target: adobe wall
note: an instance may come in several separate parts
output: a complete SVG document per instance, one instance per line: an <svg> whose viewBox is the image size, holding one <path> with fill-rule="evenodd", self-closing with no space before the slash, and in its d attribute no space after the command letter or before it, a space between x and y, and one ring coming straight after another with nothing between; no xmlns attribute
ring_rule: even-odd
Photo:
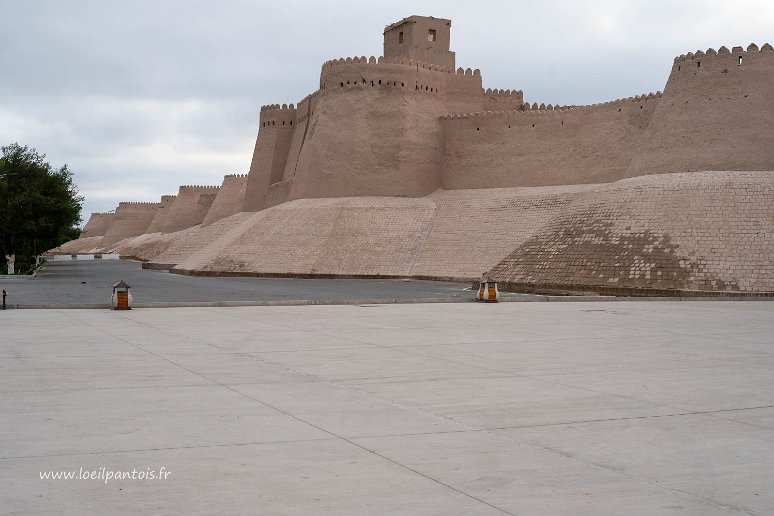
<svg viewBox="0 0 774 516"><path fill-rule="evenodd" d="M103 213L99 212L92 212L88 221L82 230L79 238L86 238L104 235L111 221L113 214L108 212Z"/></svg>
<svg viewBox="0 0 774 516"><path fill-rule="evenodd" d="M774 50L767 44L760 49L752 44L745 51L742 47L711 49L682 56L675 59L661 102L644 137L640 151L632 163L629 175L700 170L774 170Z"/></svg>
<svg viewBox="0 0 774 516"><path fill-rule="evenodd" d="M282 180L295 128L296 110L293 105L282 105L274 104L261 107L259 122L259 130L250 167L246 192L244 199L243 211L257 211L265 208L265 197L269 186Z"/></svg>
<svg viewBox="0 0 774 516"><path fill-rule="evenodd" d="M202 223L219 190L219 186L192 186L186 185L180 187L176 198L170 207L166 217L163 221L162 233L170 233L182 230Z"/></svg>
<svg viewBox="0 0 774 516"><path fill-rule="evenodd" d="M721 292L774 291L774 225L774 172L746 172L732 171L648 175L602 184L496 189L437 191L423 198L370 197L295 200L252 214L240 214L227 229L205 236L200 227L184 237L185 246L200 249L187 256L177 253L177 269L213 273L303 274L421 276L475 279L488 272L496 279L526 289L616 290L627 294L632 289L650 289L650 293L675 289Z"/></svg>
<svg viewBox="0 0 774 516"><path fill-rule="evenodd" d="M383 195L390 196L422 196L432 191L440 185L441 162L441 136L437 121L438 117L447 111L446 101L447 85L453 77L455 85L468 83L475 103L481 104L480 75L460 70L460 75L439 66L387 58L361 57L330 61L324 65L321 75L321 91L316 100L316 107L309 119L305 139L295 167L290 199L324 197Z"/></svg>
<svg viewBox="0 0 774 516"><path fill-rule="evenodd" d="M153 220L147 229L147 233L157 233L163 231L163 225L169 212L170 208L174 202L177 196L175 195L162 195L160 204L156 214Z"/></svg>
<svg viewBox="0 0 774 516"><path fill-rule="evenodd" d="M523 97L523 92L520 90L508 90L488 88L482 92L483 99L482 102L482 111L504 111L521 110L524 102Z"/></svg>
<svg viewBox="0 0 774 516"><path fill-rule="evenodd" d="M241 213L247 185L247 174L233 174L231 175L226 175L218 192L202 223L202 226L207 226L218 220L225 218L236 213Z"/></svg>
<svg viewBox="0 0 774 516"><path fill-rule="evenodd" d="M100 244L102 246L108 246L125 238L140 235L146 232L149 226L156 214L160 203L142 202L120 202L104 235Z"/></svg>
<svg viewBox="0 0 774 516"><path fill-rule="evenodd" d="M611 182L625 177L659 101L659 93L588 106L556 107L549 105L523 105L524 110L487 112L442 117L441 124L444 133L443 172L442 187L448 189L514 187Z"/></svg>

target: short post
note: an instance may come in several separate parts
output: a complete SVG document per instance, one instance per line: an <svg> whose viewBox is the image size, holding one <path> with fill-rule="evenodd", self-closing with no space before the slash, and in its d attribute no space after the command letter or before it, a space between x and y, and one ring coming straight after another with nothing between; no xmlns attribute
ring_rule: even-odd
<svg viewBox="0 0 774 516"><path fill-rule="evenodd" d="M113 285L113 290L111 298L111 306L113 310L130 310L132 303L132 297L129 291L131 287L122 280L121 281Z"/></svg>
<svg viewBox="0 0 774 516"><path fill-rule="evenodd" d="M480 286L477 297L478 300L484 302L498 302L499 296L499 291L497 285L497 281L490 279L482 279L480 282Z"/></svg>
<svg viewBox="0 0 774 516"><path fill-rule="evenodd" d="M3 289L2 292L2 310L6 310L6 299L7 293L5 289Z"/></svg>

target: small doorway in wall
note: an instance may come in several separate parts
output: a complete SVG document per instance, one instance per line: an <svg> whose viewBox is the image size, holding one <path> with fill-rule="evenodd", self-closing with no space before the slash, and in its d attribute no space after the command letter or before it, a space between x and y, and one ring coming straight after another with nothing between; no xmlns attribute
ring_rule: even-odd
<svg viewBox="0 0 774 516"><path fill-rule="evenodd" d="M400 31L399 34L399 44L402 44L404 41L404 35L403 31Z"/></svg>
<svg viewBox="0 0 774 516"><path fill-rule="evenodd" d="M428 42L432 42L436 41L436 30L434 29L430 29L427 37Z"/></svg>

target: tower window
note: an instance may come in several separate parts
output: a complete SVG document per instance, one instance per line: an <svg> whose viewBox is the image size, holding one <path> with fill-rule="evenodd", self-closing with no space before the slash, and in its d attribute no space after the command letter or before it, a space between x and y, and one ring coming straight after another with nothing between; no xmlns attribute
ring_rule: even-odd
<svg viewBox="0 0 774 516"><path fill-rule="evenodd" d="M428 33L428 37L427 38L428 42L432 42L436 41L436 30L434 29L430 29Z"/></svg>
<svg viewBox="0 0 774 516"><path fill-rule="evenodd" d="M403 31L400 31L399 34L399 44L402 44L404 41L404 35Z"/></svg>

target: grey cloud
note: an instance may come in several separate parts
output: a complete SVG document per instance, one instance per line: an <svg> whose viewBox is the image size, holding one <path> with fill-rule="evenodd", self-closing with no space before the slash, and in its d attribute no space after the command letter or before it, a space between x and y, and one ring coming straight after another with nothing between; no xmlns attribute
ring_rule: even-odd
<svg viewBox="0 0 774 516"><path fill-rule="evenodd" d="M273 2L239 1L80 1L30 0L21 2L5 1L0 10L0 142L29 144L48 154L54 164L69 163L87 199L83 214L110 209L120 200L153 200L188 183L219 184L224 174L247 171L258 124L258 111L261 104L296 102L317 88L321 63L330 58L381 54L381 33L384 26L412 13L452 18L452 46L462 67L481 68L485 87L523 89L528 101L583 105L662 89L674 55L701 48L765 42L774 24L774 8L769 1L726 2L716 1L501 1L497 2L443 1L340 2L304 1Z"/></svg>

